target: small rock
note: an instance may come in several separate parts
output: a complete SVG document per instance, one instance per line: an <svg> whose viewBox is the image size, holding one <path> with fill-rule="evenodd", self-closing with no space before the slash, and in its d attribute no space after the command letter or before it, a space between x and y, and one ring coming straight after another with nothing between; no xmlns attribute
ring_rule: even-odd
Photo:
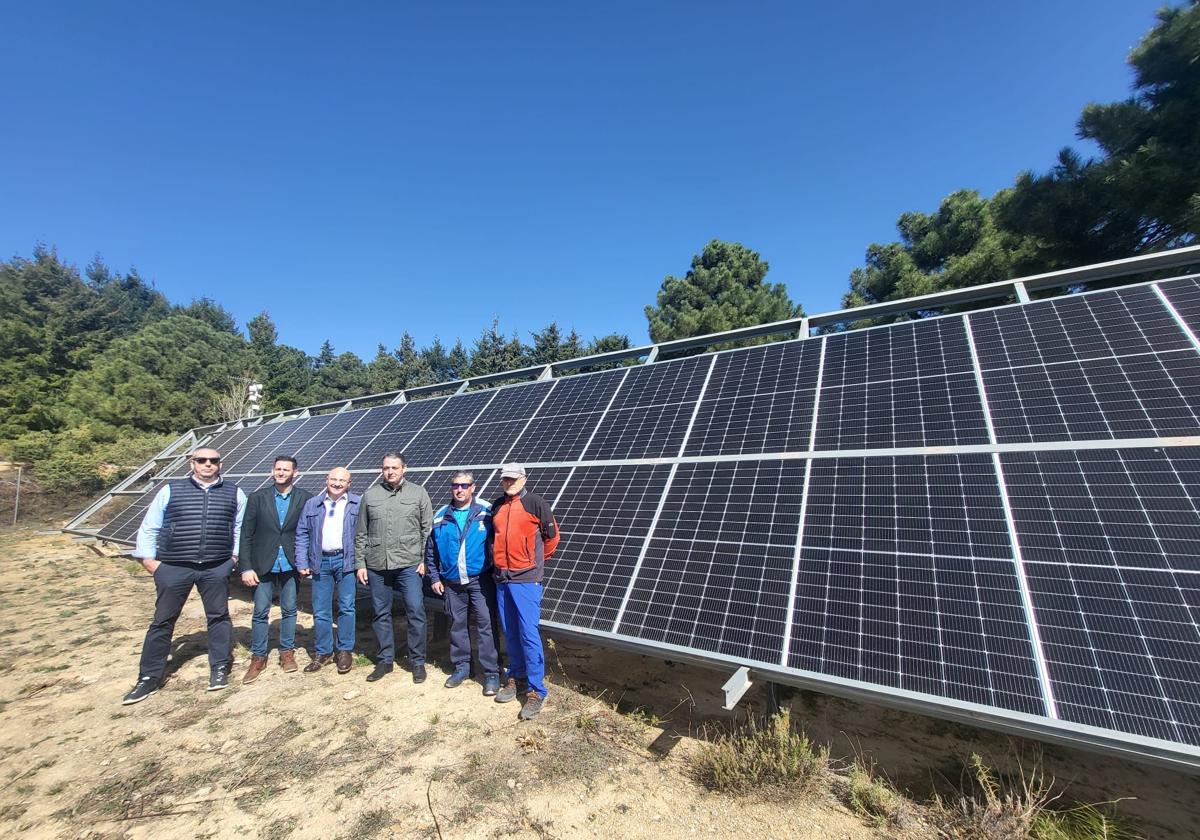
<svg viewBox="0 0 1200 840"><path fill-rule="evenodd" d="M205 786L196 790L193 795L197 797L204 797L209 795L213 790L211 786Z"/></svg>
<svg viewBox="0 0 1200 840"><path fill-rule="evenodd" d="M515 779L511 778L507 779L507 784L510 789L515 789L516 785Z"/></svg>
<svg viewBox="0 0 1200 840"><path fill-rule="evenodd" d="M359 696L360 692L357 690L351 690L342 695L344 700L350 700L354 699Z"/></svg>
<svg viewBox="0 0 1200 840"><path fill-rule="evenodd" d="M234 740L228 740L222 744L218 751L221 754L227 754L232 751L236 744Z"/></svg>

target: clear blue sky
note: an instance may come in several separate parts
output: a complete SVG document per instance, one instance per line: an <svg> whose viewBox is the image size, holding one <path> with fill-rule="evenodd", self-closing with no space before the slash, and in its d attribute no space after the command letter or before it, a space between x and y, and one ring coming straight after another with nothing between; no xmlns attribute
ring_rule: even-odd
<svg viewBox="0 0 1200 840"><path fill-rule="evenodd" d="M900 212L933 209L946 193L968 186L990 196L1023 169L1044 170L1074 137L1074 122L1086 102L1122 99L1131 91L1127 53L1150 27L1160 0L1019 0L1007 3L378 3L7 3L1 8L0 257L25 256L41 241L81 268L98 252L114 270L136 268L175 303L210 295L244 322L269 309L283 341L315 354L324 339L369 358L380 340L392 348L405 328L424 346L435 336L471 342L496 314L505 332L538 330L553 320L588 337L614 331L647 341L644 314L665 274L684 274L692 257L712 238L743 242L770 262L770 275L812 313L835 308L868 243L893 240Z"/></svg>

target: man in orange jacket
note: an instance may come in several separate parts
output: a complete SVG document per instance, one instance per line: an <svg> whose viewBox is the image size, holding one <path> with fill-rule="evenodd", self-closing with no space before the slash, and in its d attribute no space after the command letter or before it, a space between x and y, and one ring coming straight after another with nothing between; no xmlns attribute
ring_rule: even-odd
<svg viewBox="0 0 1200 840"><path fill-rule="evenodd" d="M525 702L519 714L520 719L529 720L540 712L547 694L544 682L544 653L539 631L544 561L551 557L559 541L559 532L550 505L540 496L525 489L527 478L525 470L521 464L509 464L502 467L501 482L505 494L493 503L492 516L494 531L493 559L499 618L504 632L509 663L507 680L495 698L498 703L510 702L520 694L525 694Z"/></svg>

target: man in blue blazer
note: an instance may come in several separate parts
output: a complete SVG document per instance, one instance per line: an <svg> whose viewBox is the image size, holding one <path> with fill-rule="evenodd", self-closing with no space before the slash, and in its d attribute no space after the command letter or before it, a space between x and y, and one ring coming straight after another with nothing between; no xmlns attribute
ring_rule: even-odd
<svg viewBox="0 0 1200 840"><path fill-rule="evenodd" d="M303 670L312 674L333 661L340 675L350 671L355 640L356 592L354 544L361 497L348 492L352 476L346 468L337 467L328 472L325 490L305 503L296 532L296 548L297 568L301 577L311 580L316 656ZM332 618L335 593L337 608L337 649L335 655Z"/></svg>

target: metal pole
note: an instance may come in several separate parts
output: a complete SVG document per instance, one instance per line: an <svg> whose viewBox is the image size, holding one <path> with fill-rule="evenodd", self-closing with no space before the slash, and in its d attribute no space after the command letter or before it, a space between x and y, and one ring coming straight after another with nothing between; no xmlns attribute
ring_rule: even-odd
<svg viewBox="0 0 1200 840"><path fill-rule="evenodd" d="M19 502L23 467L18 466L18 472L16 486L16 490L14 502L13 527L16 527L19 509Z"/></svg>

